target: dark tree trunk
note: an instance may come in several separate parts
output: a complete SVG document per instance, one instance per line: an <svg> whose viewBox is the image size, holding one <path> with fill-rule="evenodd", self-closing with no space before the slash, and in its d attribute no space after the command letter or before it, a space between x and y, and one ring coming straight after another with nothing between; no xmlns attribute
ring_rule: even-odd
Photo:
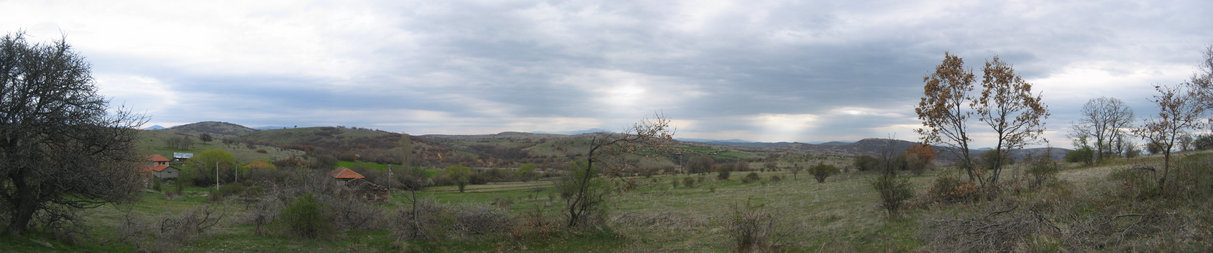
<svg viewBox="0 0 1213 253"><path fill-rule="evenodd" d="M16 198L14 198L11 204L15 209L10 218L10 223L6 229L8 234L18 236L22 234L27 229L37 205L37 201L34 200L35 197L31 188L24 179L23 173L19 171L11 178L15 189Z"/></svg>

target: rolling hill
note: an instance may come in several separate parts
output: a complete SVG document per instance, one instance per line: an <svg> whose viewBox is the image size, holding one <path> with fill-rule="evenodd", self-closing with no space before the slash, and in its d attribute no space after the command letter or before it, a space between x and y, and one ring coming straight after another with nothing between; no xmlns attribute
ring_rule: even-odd
<svg viewBox="0 0 1213 253"><path fill-rule="evenodd" d="M294 153L282 153L268 158L280 158L284 156L323 157L337 160L370 162L384 164L399 164L402 151L400 145L401 134L367 128L325 127L285 128L258 130L231 123L209 121L184 125L162 130L141 130L149 133L140 135L147 139L140 142L150 150L167 151L164 147L165 139L186 136L197 138L204 133L214 136L232 148L243 145L243 149L289 151ZM572 135L543 133L504 132L495 134L471 135L423 135L411 136L414 155L422 165L438 167L457 164L479 167L515 166L524 163L534 163L544 167L560 167L580 156L587 150L592 134L578 134ZM887 149L899 153L917 142L871 138L853 142L831 142L816 144L791 142L767 143L735 141L719 142L676 141L674 151L648 155L664 161L648 164L676 164L675 160L687 154L709 156L719 161L743 160L757 162L771 154L799 153L839 157L862 155L880 156ZM1013 150L1012 157L1018 159L1030 154L1045 153L1044 149ZM935 146L941 160L945 162L950 160L953 149ZM1061 157L1068 149L1052 149L1053 157ZM267 158L263 156L250 155L249 157ZM974 156L981 153L975 149Z"/></svg>

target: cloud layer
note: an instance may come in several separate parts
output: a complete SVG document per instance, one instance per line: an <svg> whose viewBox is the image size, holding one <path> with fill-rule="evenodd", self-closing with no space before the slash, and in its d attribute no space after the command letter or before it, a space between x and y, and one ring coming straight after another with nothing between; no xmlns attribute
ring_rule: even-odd
<svg viewBox="0 0 1213 253"><path fill-rule="evenodd" d="M1087 99L1103 96L1119 97L1144 116L1155 109L1146 104L1153 83L1178 83L1196 71L1201 49L1213 43L1213 1L1115 2L1022 1L986 3L943 1L875 1L838 3L834 1L389 1L298 2L294 1L208 1L183 3L163 1L0 1L0 32L24 30L33 41L49 41L63 36L92 62L100 91L115 102L150 115L153 124L170 125L207 120L227 121L252 126L347 125L413 133L473 134L507 131L568 131L594 128L619 129L657 111L677 120L679 137L813 142L889 136L913 140L918 121L912 109L921 97L922 77L932 71L947 50L962 57L978 72L983 61L998 54L1042 93L1054 116L1047 122L1054 145L1068 145L1063 133Z"/></svg>

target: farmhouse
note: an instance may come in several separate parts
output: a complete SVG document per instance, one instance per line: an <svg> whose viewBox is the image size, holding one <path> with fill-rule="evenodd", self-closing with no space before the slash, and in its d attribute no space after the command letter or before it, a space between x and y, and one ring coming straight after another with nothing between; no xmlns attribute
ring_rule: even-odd
<svg viewBox="0 0 1213 253"><path fill-rule="evenodd" d="M364 179L364 176L354 171L344 167L340 167L327 173L328 175L341 181L346 182L353 179Z"/></svg>
<svg viewBox="0 0 1213 253"><path fill-rule="evenodd" d="M179 168L172 167L169 163L170 160L158 154L154 154L147 157L146 159L149 163L147 168L145 168L146 171L151 173L155 178L163 180L168 179L174 179L178 177L180 172Z"/></svg>
<svg viewBox="0 0 1213 253"><path fill-rule="evenodd" d="M329 172L328 175L338 180L342 190L356 197L369 201L386 202L391 199L388 189L382 186L378 185L366 180L366 177L354 171L344 167L340 167Z"/></svg>

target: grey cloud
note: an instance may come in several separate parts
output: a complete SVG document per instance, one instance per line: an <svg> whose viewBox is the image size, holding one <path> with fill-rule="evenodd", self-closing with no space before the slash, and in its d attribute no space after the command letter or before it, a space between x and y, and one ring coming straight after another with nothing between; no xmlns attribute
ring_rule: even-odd
<svg viewBox="0 0 1213 253"><path fill-rule="evenodd" d="M345 125L383 126L389 130L439 129L445 123L470 131L541 131L574 126L554 126L550 129L506 129L524 119L587 118L601 120L598 128L615 129L652 111L699 122L689 133L761 132L749 119L762 114L816 115L823 121L791 141L823 140L821 136L856 136L883 137L888 126L914 124L912 108L921 96L922 77L930 73L948 51L963 57L979 76L982 62L996 55L1010 63L1029 81L1050 77L1083 62L1128 62L1156 65L1195 65L1199 49L1213 42L1213 18L1202 11L1213 8L1209 1L1149 2L1014 2L1000 3L875 1L871 2L773 1L751 3L618 1L604 2L469 2L439 1L403 2L387 1L360 11L383 30L347 32L323 40L333 48L317 55L337 58L309 60L310 64L337 62L359 67L346 76L311 72L315 67L280 66L285 70L241 75L155 61L161 58L126 55L90 55L96 71L154 77L182 96L173 110L225 118L200 118L189 115L155 115L166 122L221 120L251 124L280 125L333 123L333 111L365 111L368 118L340 118ZM1063 94L1068 98L1051 104L1050 130L1066 128L1085 99L1069 99L1113 94L1132 105L1142 116L1152 109L1137 88L1112 86L1086 94ZM651 106L617 107L603 103L604 89L620 85L615 78L633 78L648 93L643 96ZM369 112L396 113L403 111L437 112L461 122L434 122ZM839 116L830 113L842 106L901 112L899 117L885 115ZM302 26L356 27L352 24L298 24ZM255 18L273 20L286 14L273 13ZM213 38L212 44L225 44L225 38ZM1176 82L1160 75L1156 82ZM1133 67L1109 71L1134 72Z"/></svg>

